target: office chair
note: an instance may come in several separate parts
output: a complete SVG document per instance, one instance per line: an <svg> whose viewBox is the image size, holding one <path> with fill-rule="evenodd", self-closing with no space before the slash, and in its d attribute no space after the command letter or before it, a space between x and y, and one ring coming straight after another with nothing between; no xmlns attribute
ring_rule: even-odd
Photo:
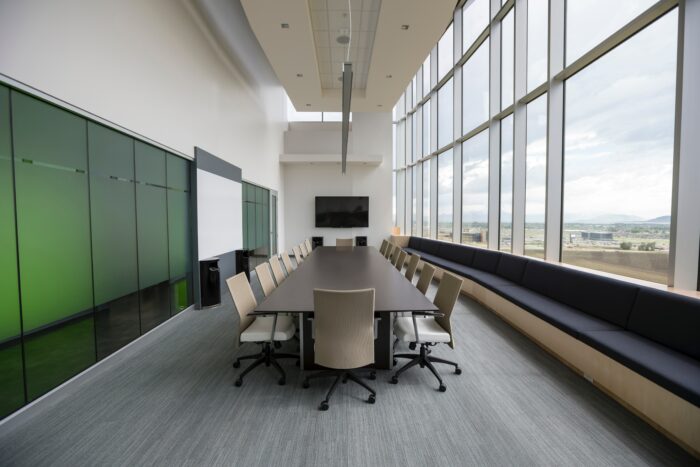
<svg viewBox="0 0 700 467"><path fill-rule="evenodd" d="M303 242L299 244L299 246L301 253L302 257L305 259L308 257L309 253L304 242Z"/></svg>
<svg viewBox="0 0 700 467"><path fill-rule="evenodd" d="M383 255L385 254L388 244L387 240L383 239L379 250L379 253Z"/></svg>
<svg viewBox="0 0 700 467"><path fill-rule="evenodd" d="M279 260L279 258L277 255L273 255L269 260L269 263L273 273L276 282L278 286L283 282L286 278Z"/></svg>
<svg viewBox="0 0 700 467"><path fill-rule="evenodd" d="M336 241L336 246L339 247L350 247L354 246L354 242L352 238L337 238Z"/></svg>
<svg viewBox="0 0 700 467"><path fill-rule="evenodd" d="M392 253L393 255L394 246L392 243L388 243L388 245L384 255L386 259L390 260L391 262Z"/></svg>
<svg viewBox="0 0 700 467"><path fill-rule="evenodd" d="M298 245L293 247L293 251L297 265L297 268L303 261L303 257L302 259L301 251Z"/></svg>
<svg viewBox="0 0 700 467"><path fill-rule="evenodd" d="M305 242L308 253L311 254L313 250L312 243L309 238L306 238Z"/></svg>
<svg viewBox="0 0 700 467"><path fill-rule="evenodd" d="M264 364L268 366L272 365L281 375L277 383L283 386L286 382L286 375L276 359L291 358L299 359L299 355L283 353L275 353L271 343L285 341L294 337L295 329L292 316L262 316L254 317L249 315L258 304L245 274L242 272L226 280L232 298L240 317L239 338L239 345L248 342L252 342L262 345L261 351L255 354L238 357L233 363L233 368L239 368L242 360L255 359L244 371L240 373L234 384L237 388L242 385L243 377L259 365Z"/></svg>
<svg viewBox="0 0 700 467"><path fill-rule="evenodd" d="M410 257L405 274L406 279L412 282L414 276L418 266L420 260L420 256L414 253Z"/></svg>
<svg viewBox="0 0 700 467"><path fill-rule="evenodd" d="M314 289L314 331L315 335L314 358L315 363L330 369L307 376L302 384L304 388L309 388L309 380L321 377L334 376L335 379L319 407L320 411L327 410L329 406L329 400L336 388L339 381L345 383L349 380L361 386L371 393L366 402L374 404L376 393L371 387L361 380L359 375L354 370L374 363L374 307L375 289L337 291ZM376 378L374 370L368 370L370 379Z"/></svg>
<svg viewBox="0 0 700 467"><path fill-rule="evenodd" d="M393 263L397 270L401 271L404 265L407 255L407 254L404 250L400 249L400 250L396 256L395 262Z"/></svg>
<svg viewBox="0 0 700 467"><path fill-rule="evenodd" d="M289 275L294 271L294 267L288 254L285 250L281 256L282 256L282 260L286 270L287 275Z"/></svg>
<svg viewBox="0 0 700 467"><path fill-rule="evenodd" d="M436 268L428 263L424 262L421 271L416 287L420 291L425 295L432 281Z"/></svg>
<svg viewBox="0 0 700 467"><path fill-rule="evenodd" d="M395 354L393 359L402 358L411 359L408 363L398 370L390 380L391 384L397 384L399 375L417 364L422 368L427 367L439 381L439 392L445 392L447 388L433 364L438 363L453 365L455 374L461 374L461 370L457 363L440 358L431 356L431 347L440 343L447 343L454 349L454 340L451 327L450 317L462 286L462 279L448 272L443 272L439 287L433 302L439 308L440 316L419 318L414 312L411 317L402 317L396 318L394 328L395 334L400 341L411 343L411 349L420 344L420 354Z"/></svg>
<svg viewBox="0 0 700 467"><path fill-rule="evenodd" d="M263 291L265 297L269 296L274 290L276 286L269 269L268 263L262 263L255 267L255 271Z"/></svg>

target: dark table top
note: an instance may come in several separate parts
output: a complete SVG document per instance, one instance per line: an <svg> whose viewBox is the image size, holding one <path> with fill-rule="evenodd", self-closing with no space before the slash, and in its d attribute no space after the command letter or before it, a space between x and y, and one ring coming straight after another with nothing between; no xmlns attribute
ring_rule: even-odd
<svg viewBox="0 0 700 467"><path fill-rule="evenodd" d="M314 312L313 293L314 288L338 290L346 290L375 288L375 312L438 311L437 307L422 294L413 284L373 247L319 247L313 251L281 285L255 309L255 312L283 312L302 313Z"/></svg>

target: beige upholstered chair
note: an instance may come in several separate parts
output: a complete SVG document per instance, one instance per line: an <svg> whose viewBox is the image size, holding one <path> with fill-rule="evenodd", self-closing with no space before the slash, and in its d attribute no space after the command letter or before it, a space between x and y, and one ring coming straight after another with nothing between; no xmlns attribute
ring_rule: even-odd
<svg viewBox="0 0 700 467"><path fill-rule="evenodd" d="M283 282L286 278L279 260L278 255L274 255L270 257L269 263L271 268L276 282L278 286Z"/></svg>
<svg viewBox="0 0 700 467"><path fill-rule="evenodd" d="M388 246L388 244L387 240L383 239L380 247L379 252L380 254L384 255Z"/></svg>
<svg viewBox="0 0 700 467"><path fill-rule="evenodd" d="M420 260L420 256L414 253L410 257L405 274L406 279L412 282L414 276L418 265Z"/></svg>
<svg viewBox="0 0 700 467"><path fill-rule="evenodd" d="M350 247L354 246L354 242L352 238L337 238L336 241L336 246L339 247Z"/></svg>
<svg viewBox="0 0 700 467"><path fill-rule="evenodd" d="M311 254L313 250L312 245L312 243L309 238L306 238L305 243L308 253Z"/></svg>
<svg viewBox="0 0 700 467"><path fill-rule="evenodd" d="M298 355L279 353L275 353L272 342L286 341L294 337L295 329L292 316L262 316L254 317L250 315L257 305L256 300L245 273L240 273L226 280L233 301L240 316L239 337L239 344L250 342L259 343L262 347L261 351L256 354L238 357L233 364L233 368L239 368L241 360L255 359L253 363L242 372L235 381L235 386L241 386L244 376L258 366L262 364L274 366L280 374L279 384L284 385L286 381L286 376L284 371L278 363L276 359L285 358L292 358L299 359Z"/></svg>
<svg viewBox="0 0 700 467"><path fill-rule="evenodd" d="M400 250L396 256L395 262L393 263L397 270L401 271L405 263L406 257L407 257L407 253L401 249Z"/></svg>
<svg viewBox="0 0 700 467"><path fill-rule="evenodd" d="M337 291L314 289L314 332L315 336L314 363L330 369L307 376L303 383L303 388L309 388L309 379L328 376L336 377L325 398L319 406L319 410L327 410L329 400L341 378L344 383L349 380L355 382L369 391L370 395L367 401L371 404L375 402L376 393L372 388L362 381L357 373L351 370L361 368L374 363L374 307L375 289ZM375 372L370 370L370 380L375 378Z"/></svg>
<svg viewBox="0 0 700 467"><path fill-rule="evenodd" d="M457 363L440 358L431 356L430 347L440 343L446 343L454 349L454 337L452 331L450 319L455 304L461 290L463 279L445 271L442 276L439 287L433 302L438 307L440 314L434 317L421 318L414 312L412 317L400 317L395 320L394 331L399 341L411 343L411 348L420 345L420 354L395 354L394 358L407 358L411 360L394 374L391 380L392 385L398 383L398 378L403 372L418 364L421 368L427 367L439 381L439 391L446 392L446 386L432 363L440 363L454 366L456 375L462 373Z"/></svg>
<svg viewBox="0 0 700 467"><path fill-rule="evenodd" d="M393 253L394 247L395 246L391 243L388 243L388 245L384 257L391 261Z"/></svg>
<svg viewBox="0 0 700 467"><path fill-rule="evenodd" d="M272 293L276 287L275 283L271 274L270 269L268 263L262 263L255 267L255 271L262 288L263 292L266 297Z"/></svg>
<svg viewBox="0 0 700 467"><path fill-rule="evenodd" d="M435 273L435 267L425 262L424 261L421 271L416 287L420 291L425 295L432 281L433 277Z"/></svg>
<svg viewBox="0 0 700 467"><path fill-rule="evenodd" d="M287 275L289 275L294 271L294 267L288 254L285 250L281 256L282 256L282 260L287 273Z"/></svg>
<svg viewBox="0 0 700 467"><path fill-rule="evenodd" d="M298 245L293 247L293 251L297 265L298 267L303 261L303 260L300 248Z"/></svg>
<svg viewBox="0 0 700 467"><path fill-rule="evenodd" d="M304 259L309 255L309 253L304 242L303 242L299 244L299 249L300 247L301 254Z"/></svg>

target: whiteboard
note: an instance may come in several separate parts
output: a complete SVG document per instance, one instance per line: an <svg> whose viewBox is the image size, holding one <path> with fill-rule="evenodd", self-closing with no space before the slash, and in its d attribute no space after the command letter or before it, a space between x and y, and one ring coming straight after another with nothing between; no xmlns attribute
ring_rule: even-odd
<svg viewBox="0 0 700 467"><path fill-rule="evenodd" d="M198 244L199 260L221 255L243 247L242 224L242 184L197 168L197 200Z"/></svg>

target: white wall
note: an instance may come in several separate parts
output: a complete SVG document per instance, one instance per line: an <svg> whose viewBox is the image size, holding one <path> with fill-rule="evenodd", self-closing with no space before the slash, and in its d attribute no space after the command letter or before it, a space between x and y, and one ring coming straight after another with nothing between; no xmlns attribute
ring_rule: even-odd
<svg viewBox="0 0 700 467"><path fill-rule="evenodd" d="M334 245L336 237L368 236L368 244L377 246L390 234L392 223L392 188L391 175L392 167L391 113L354 113L350 138L354 152L358 154L381 154L384 160L380 166L360 165L348 165L346 174L342 176L339 164L285 164L282 169L285 201L285 230L287 242L280 247L289 250L308 236L323 236L326 245ZM369 227L349 229L339 228L315 228L315 196L369 196ZM285 153L328 154L328 138L298 137L303 131L298 124L292 132L301 132L292 137L287 134L286 141L293 142ZM339 159L340 131L332 130L337 136L336 151ZM316 134L318 130L311 130L309 134ZM301 144L304 139L308 144Z"/></svg>
<svg viewBox="0 0 700 467"><path fill-rule="evenodd" d="M244 179L281 192L279 155L282 151L283 132L286 128L286 97L281 87L242 73L210 33L197 10L186 0L121 0L115 1L51 0L0 1L0 73L120 125L188 155L193 155L195 145L242 168ZM284 230L280 228L280 241L284 240ZM279 205L285 205L282 194Z"/></svg>

